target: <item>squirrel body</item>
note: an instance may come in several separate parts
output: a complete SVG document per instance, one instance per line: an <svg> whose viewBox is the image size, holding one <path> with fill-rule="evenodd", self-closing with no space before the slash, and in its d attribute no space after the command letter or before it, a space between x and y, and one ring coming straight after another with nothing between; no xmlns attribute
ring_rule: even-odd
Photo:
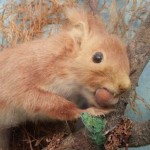
<svg viewBox="0 0 150 150"><path fill-rule="evenodd" d="M107 110L98 108L99 106L95 98L96 89L106 89L105 94L108 92L115 96L130 88L130 83L129 74L130 68L125 45L117 36L109 34L98 17L88 13L81 9L75 8L68 9L66 11L66 15L69 21L62 31L56 35L52 36L47 39L36 40L16 45L15 48L10 48L1 52L0 57L0 115L0 146L5 150L7 146L5 136L8 128L15 126L22 122L29 120L36 121L34 120L47 118L59 120L72 120L80 117L81 113L86 112L96 115L109 112ZM80 93L87 97L88 101L96 106L82 110L76 106L73 102L67 100L68 97L76 93ZM109 105L117 103L116 98L112 99L112 98L105 103ZM97 62L102 58L102 62ZM98 100L100 104L102 100Z"/></svg>

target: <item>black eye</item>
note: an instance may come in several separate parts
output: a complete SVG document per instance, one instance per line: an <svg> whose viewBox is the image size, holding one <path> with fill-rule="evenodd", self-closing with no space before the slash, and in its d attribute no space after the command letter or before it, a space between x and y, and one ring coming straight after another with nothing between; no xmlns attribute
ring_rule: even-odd
<svg viewBox="0 0 150 150"><path fill-rule="evenodd" d="M103 58L103 54L101 52L97 52L93 55L93 59L92 57L94 63L100 63L101 62Z"/></svg>

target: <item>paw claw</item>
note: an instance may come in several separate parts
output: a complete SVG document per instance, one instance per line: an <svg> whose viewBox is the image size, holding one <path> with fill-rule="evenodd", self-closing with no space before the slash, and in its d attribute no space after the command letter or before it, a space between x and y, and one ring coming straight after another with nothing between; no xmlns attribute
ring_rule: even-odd
<svg viewBox="0 0 150 150"><path fill-rule="evenodd" d="M105 112L103 110L93 107L89 108L84 111L86 112L90 115L97 116L101 116L105 117Z"/></svg>

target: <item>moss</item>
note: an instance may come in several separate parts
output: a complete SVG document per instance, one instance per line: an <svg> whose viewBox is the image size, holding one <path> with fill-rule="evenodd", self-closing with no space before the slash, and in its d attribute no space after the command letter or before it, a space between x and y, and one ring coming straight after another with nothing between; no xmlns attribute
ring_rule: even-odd
<svg viewBox="0 0 150 150"><path fill-rule="evenodd" d="M92 141L98 145L100 145L104 144L106 138L105 137L105 133L104 135L105 131L106 123L106 119L102 117L92 116L87 113L83 113L81 117L82 119L83 125L84 123L86 130L87 128L88 134L89 136Z"/></svg>

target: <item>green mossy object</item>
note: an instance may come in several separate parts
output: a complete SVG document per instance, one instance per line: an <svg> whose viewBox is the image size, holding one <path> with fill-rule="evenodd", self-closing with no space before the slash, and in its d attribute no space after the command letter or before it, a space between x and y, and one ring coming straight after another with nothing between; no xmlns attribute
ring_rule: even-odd
<svg viewBox="0 0 150 150"><path fill-rule="evenodd" d="M104 144L106 138L104 134L106 125L106 119L102 117L92 116L87 113L83 113L81 116L82 121L88 131L89 136L92 140L92 141L98 145L100 145Z"/></svg>

